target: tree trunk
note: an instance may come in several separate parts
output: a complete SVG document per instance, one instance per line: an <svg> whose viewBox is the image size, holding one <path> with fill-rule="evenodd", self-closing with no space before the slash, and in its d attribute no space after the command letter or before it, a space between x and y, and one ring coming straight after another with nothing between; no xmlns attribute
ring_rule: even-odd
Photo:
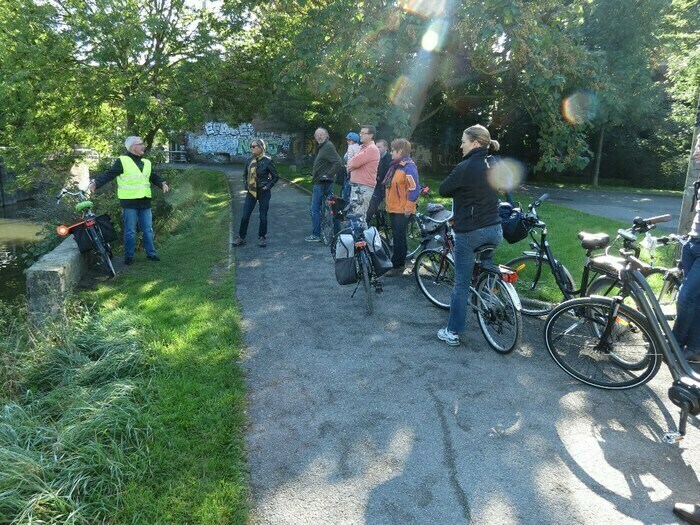
<svg viewBox="0 0 700 525"><path fill-rule="evenodd" d="M686 234L689 230L692 222L694 211L691 207L693 199L693 195L694 181L700 178L700 160L693 159L693 153L698 145L697 143L700 132L700 92L699 90L698 104L696 110L696 118L693 136L691 143L691 155L689 161L684 188L683 199L680 212L678 231L679 234Z"/></svg>
<svg viewBox="0 0 700 525"><path fill-rule="evenodd" d="M592 182L592 186L597 188L599 185L599 179L600 167L602 155L602 149L606 127L605 122L601 128L598 139L596 150L596 157L594 167Z"/></svg>

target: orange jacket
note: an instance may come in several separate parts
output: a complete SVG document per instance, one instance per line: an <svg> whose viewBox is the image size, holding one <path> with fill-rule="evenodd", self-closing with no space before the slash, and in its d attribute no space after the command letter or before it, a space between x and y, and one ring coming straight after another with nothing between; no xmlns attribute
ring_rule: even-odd
<svg viewBox="0 0 700 525"><path fill-rule="evenodd" d="M414 162L409 158L403 158L397 167L391 180L391 184L386 190L386 210L390 213L399 213L403 214L407 211L412 214L416 212L416 202L420 194L417 168Z"/></svg>

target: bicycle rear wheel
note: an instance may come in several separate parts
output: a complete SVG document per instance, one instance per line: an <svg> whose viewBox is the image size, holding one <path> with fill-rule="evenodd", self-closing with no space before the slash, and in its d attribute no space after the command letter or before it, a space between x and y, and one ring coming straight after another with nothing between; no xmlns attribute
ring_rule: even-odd
<svg viewBox="0 0 700 525"><path fill-rule="evenodd" d="M600 339L604 333L613 304L613 299L598 297L585 297L567 301L556 307L545 321L545 340L548 351L559 367L572 377L584 383L598 388L615 390L632 388L644 384L655 376L659 369L662 360L648 326L646 318L634 309L623 303L613 321L614 325L606 342Z"/></svg>
<svg viewBox="0 0 700 525"><path fill-rule="evenodd" d="M450 308L451 295L455 280L455 269L454 264L447 255L443 255L442 251L434 250L425 250L419 254L415 262L414 269L414 275L419 288L429 301L438 307L446 310Z"/></svg>
<svg viewBox="0 0 700 525"><path fill-rule="evenodd" d="M494 274L485 273L480 276L475 288L477 295L476 312L480 328L488 344L497 352L504 354L512 352L519 343L522 333L522 321L520 312L516 306L507 288L509 284L502 281ZM510 289L514 295L515 290Z"/></svg>
<svg viewBox="0 0 700 525"><path fill-rule="evenodd" d="M557 283L548 260L545 256L540 257L533 255L525 255L508 261L505 265L516 270L519 279L513 284L522 304L522 313L527 315L538 316L544 315L550 312L556 303L562 300L563 294ZM575 289L573 281L568 270L562 266L562 273L565 277L571 290Z"/></svg>
<svg viewBox="0 0 700 525"><path fill-rule="evenodd" d="M364 250L360 253L359 258L360 272L358 272L363 282L362 283L366 299L367 314L370 315L373 313L373 305L371 284L369 266L372 262Z"/></svg>
<svg viewBox="0 0 700 525"><path fill-rule="evenodd" d="M100 234L96 232L93 228L88 227L86 230L92 241L94 249L96 250L101 261L110 278L116 276L116 272L111 261L110 252L104 242Z"/></svg>

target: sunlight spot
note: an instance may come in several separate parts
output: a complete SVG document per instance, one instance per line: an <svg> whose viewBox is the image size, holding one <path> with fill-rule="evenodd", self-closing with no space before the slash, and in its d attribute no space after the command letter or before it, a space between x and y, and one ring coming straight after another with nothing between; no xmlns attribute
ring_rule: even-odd
<svg viewBox="0 0 700 525"><path fill-rule="evenodd" d="M516 160L511 158L503 158L498 162L492 163L488 173L488 180L490 185L495 189L500 190L511 191L517 188L521 183L525 176L525 168L523 164Z"/></svg>
<svg viewBox="0 0 700 525"><path fill-rule="evenodd" d="M640 474L640 480L643 486L648 489L647 495L652 502L660 502L669 498L673 494L672 490L651 473Z"/></svg>
<svg viewBox="0 0 700 525"><path fill-rule="evenodd" d="M439 44L439 36L435 30L431 27L423 36L421 45L425 51L432 52L437 48Z"/></svg>
<svg viewBox="0 0 700 525"><path fill-rule="evenodd" d="M562 102L562 115L570 124L583 124L591 122L597 115L599 107L599 101L597 95L590 91L580 90L565 98Z"/></svg>
<svg viewBox="0 0 700 525"><path fill-rule="evenodd" d="M511 501L512 495L507 490L489 492L488 496L483 503L480 504L478 510L479 521L483 523L518 523L517 517L519 513L518 506ZM478 509L472 509L475 511Z"/></svg>

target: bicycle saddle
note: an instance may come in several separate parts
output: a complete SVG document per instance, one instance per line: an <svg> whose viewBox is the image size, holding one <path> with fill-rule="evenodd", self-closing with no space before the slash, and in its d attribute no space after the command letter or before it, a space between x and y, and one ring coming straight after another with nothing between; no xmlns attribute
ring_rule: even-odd
<svg viewBox="0 0 700 525"><path fill-rule="evenodd" d="M75 209L79 212L85 209L93 207L93 203L90 201L85 201L78 203L75 207Z"/></svg>
<svg viewBox="0 0 700 525"><path fill-rule="evenodd" d="M577 237L582 241L581 244L583 248L589 250L593 249L597 249L606 247L609 243L610 239L609 235L602 233L592 234L585 232L580 232Z"/></svg>

